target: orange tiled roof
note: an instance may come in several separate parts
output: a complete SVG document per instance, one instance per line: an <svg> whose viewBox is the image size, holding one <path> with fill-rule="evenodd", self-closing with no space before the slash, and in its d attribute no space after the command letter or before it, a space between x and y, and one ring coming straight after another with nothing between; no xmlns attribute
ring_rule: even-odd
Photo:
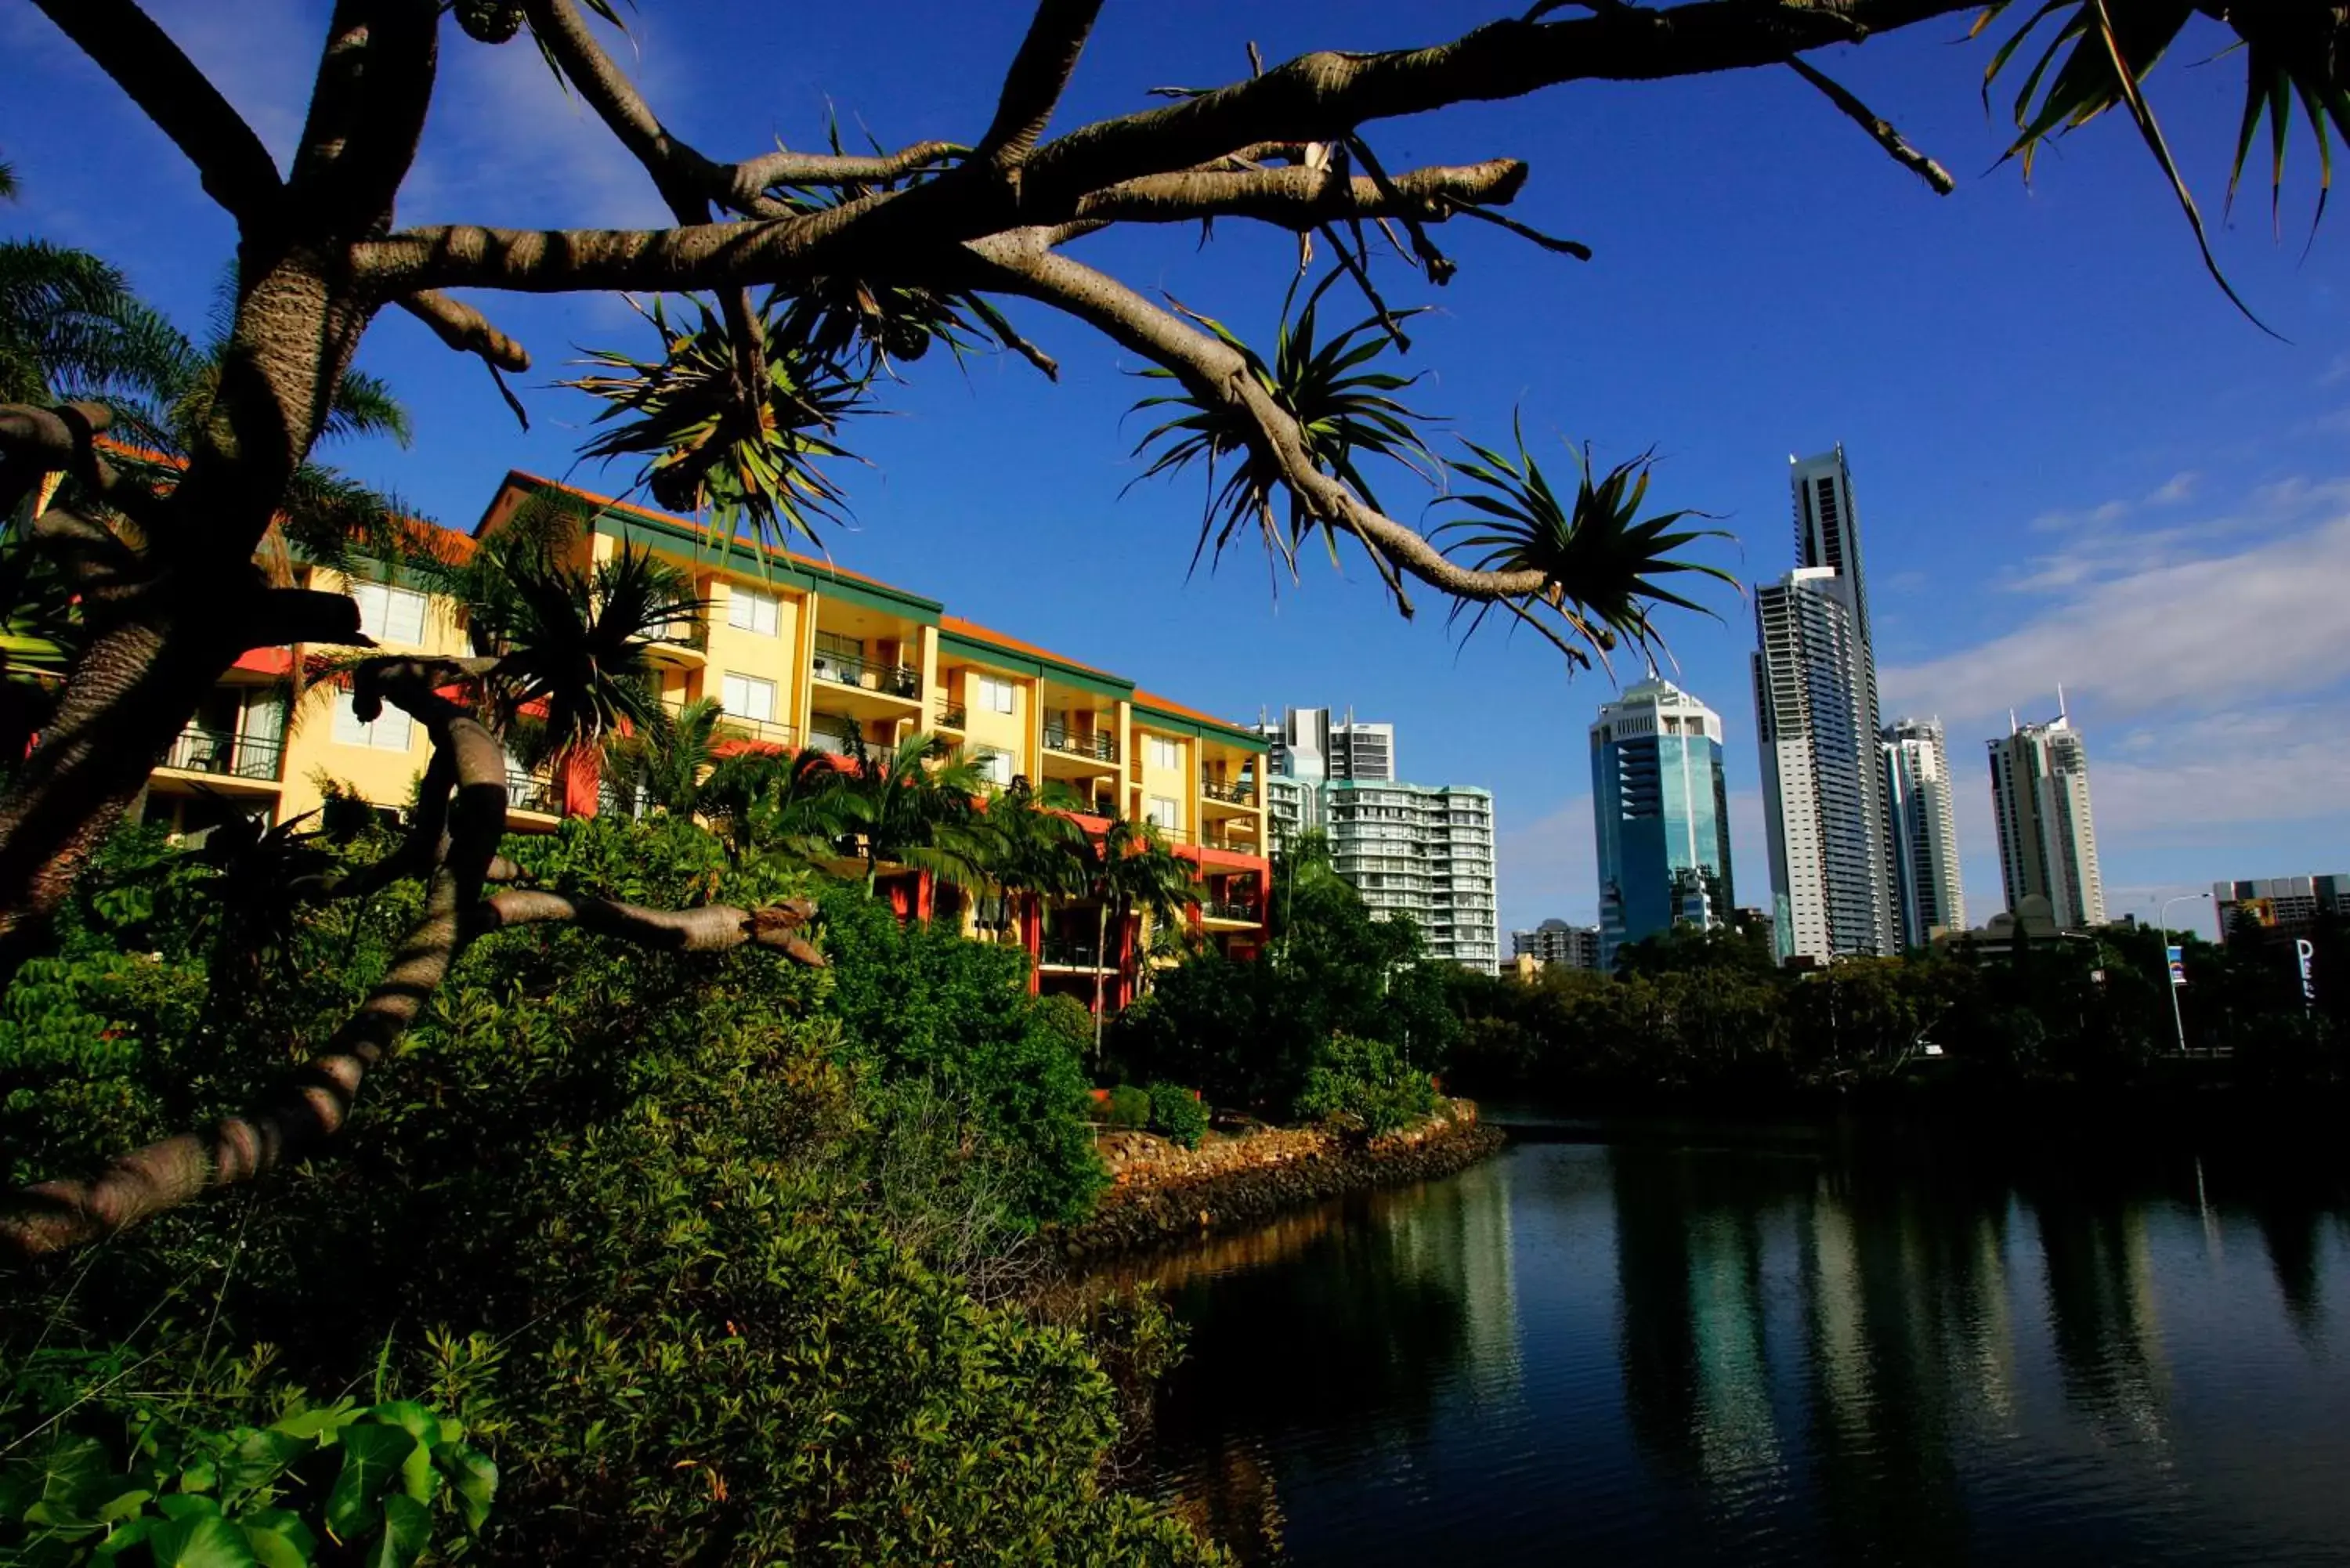
<svg viewBox="0 0 2350 1568"><path fill-rule="evenodd" d="M1114 680L1124 680L1096 667L1010 636L960 617L941 613L940 624L941 629L1032 657L1042 658Z"/></svg>
<svg viewBox="0 0 2350 1568"><path fill-rule="evenodd" d="M724 543L704 524L685 518L520 470L509 470L507 483L519 482L567 493L602 507L632 514L702 535L716 544ZM899 593L910 591L870 576L840 566L827 559L800 555L791 550L764 546L767 552L797 566L812 567L840 577L867 583ZM735 541L749 545L751 541Z"/></svg>

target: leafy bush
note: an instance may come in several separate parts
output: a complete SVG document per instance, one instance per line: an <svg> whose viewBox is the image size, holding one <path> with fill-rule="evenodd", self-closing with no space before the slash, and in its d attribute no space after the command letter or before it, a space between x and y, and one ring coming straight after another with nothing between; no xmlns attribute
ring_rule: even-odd
<svg viewBox="0 0 2350 1568"><path fill-rule="evenodd" d="M1329 1041L1309 1073L1295 1106L1300 1118L1340 1125L1375 1136L1397 1130L1432 1113L1439 1099L1427 1074L1407 1064L1394 1047L1383 1042L1339 1034Z"/></svg>
<svg viewBox="0 0 2350 1568"><path fill-rule="evenodd" d="M1176 1084L1161 1082L1149 1086L1149 1128L1187 1148L1197 1147L1208 1126L1208 1110L1195 1092Z"/></svg>
<svg viewBox="0 0 2350 1568"><path fill-rule="evenodd" d="M1140 1129L1150 1120L1152 1103L1151 1095L1140 1085L1118 1085L1109 1090L1106 1119L1112 1127L1122 1129Z"/></svg>
<svg viewBox="0 0 2350 1568"><path fill-rule="evenodd" d="M1038 1026L1048 1038L1059 1044L1080 1060L1093 1049L1094 1020L1092 1012L1081 1000L1065 993L1055 993L1036 998L1034 1006Z"/></svg>
<svg viewBox="0 0 2350 1568"><path fill-rule="evenodd" d="M833 967L824 1012L841 1020L847 1058L883 1083L921 1080L967 1116L975 1132L1002 1154L1012 1221L1022 1226L1078 1218L1087 1211L1105 1179L1086 1117L1087 1078L1066 1015L1025 994L1025 955L1015 950L966 940L945 926L900 925L886 906L854 886L834 885L822 892L823 942Z"/></svg>

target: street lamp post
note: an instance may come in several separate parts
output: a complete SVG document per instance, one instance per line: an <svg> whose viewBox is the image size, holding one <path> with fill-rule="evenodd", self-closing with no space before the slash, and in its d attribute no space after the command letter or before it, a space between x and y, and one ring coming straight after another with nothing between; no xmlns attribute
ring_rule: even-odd
<svg viewBox="0 0 2350 1568"><path fill-rule="evenodd" d="M2176 896L2161 902L2158 908L2158 923L2161 932L2161 950L2162 978L2171 1002L2178 1049L2183 1057L2187 1053L2182 1013L2178 999L2178 982L2169 971L2167 912L2170 903L2199 899L2208 901L2211 897L2209 892Z"/></svg>

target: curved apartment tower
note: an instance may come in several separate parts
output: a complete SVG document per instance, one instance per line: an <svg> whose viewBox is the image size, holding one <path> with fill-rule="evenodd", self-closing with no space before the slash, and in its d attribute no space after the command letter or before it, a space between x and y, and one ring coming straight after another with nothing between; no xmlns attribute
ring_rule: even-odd
<svg viewBox="0 0 2350 1568"><path fill-rule="evenodd" d="M1904 717L1882 731L1887 806L1901 944L1905 949L1926 945L1936 931L1965 929L1964 899L1956 842L1952 784L1943 729L1939 720L1918 721Z"/></svg>

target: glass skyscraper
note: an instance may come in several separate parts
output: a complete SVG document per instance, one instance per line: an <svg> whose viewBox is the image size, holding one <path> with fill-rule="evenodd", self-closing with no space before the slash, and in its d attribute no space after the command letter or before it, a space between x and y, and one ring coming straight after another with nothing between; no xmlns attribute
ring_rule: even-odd
<svg viewBox="0 0 2350 1568"><path fill-rule="evenodd" d="M1964 901L1957 849L1951 780L1943 729L1939 720L1902 719L1886 727L1881 735L1886 773L1887 813L1891 839L1901 940L1905 948L1924 946L1938 929L1958 930L1965 928Z"/></svg>
<svg viewBox="0 0 2350 1568"><path fill-rule="evenodd" d="M1706 928L1727 921L1734 904L1721 718L1697 699L1654 675L1603 707L1590 732L1600 911L1600 968L1612 968L1617 948L1686 923Z"/></svg>
<svg viewBox="0 0 2350 1568"><path fill-rule="evenodd" d="M1843 450L1790 462L1798 567L1779 582L1756 588L1758 642L1754 673L1766 828L1771 856L1774 939L1781 956L1883 955L1897 951L1899 936L1891 836L1887 826L1885 771L1879 753L1878 701L1856 513Z"/></svg>

